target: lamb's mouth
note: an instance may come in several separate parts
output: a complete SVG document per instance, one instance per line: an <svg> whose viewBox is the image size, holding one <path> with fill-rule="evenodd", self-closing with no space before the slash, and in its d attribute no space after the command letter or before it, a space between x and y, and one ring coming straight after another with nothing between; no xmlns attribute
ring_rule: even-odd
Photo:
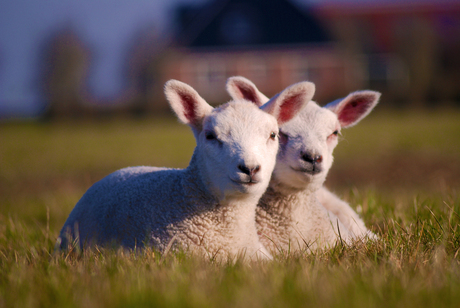
<svg viewBox="0 0 460 308"><path fill-rule="evenodd" d="M260 183L260 181L252 179L248 180L250 181L245 181L235 180L231 178L230 179L231 181L239 185L246 186L252 186L256 184Z"/></svg>
<svg viewBox="0 0 460 308"><path fill-rule="evenodd" d="M306 173L313 176L318 174L322 171L321 168L313 166L311 167L313 168L295 168L291 166L290 167L291 169L297 172L304 173Z"/></svg>

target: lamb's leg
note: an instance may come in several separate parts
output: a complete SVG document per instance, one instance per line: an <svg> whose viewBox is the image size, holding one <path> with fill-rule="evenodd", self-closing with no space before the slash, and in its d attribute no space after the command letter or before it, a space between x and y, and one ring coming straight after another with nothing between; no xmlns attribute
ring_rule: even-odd
<svg viewBox="0 0 460 308"><path fill-rule="evenodd" d="M347 228L353 233L355 237L359 237L360 238L366 236L370 238L378 238L375 234L367 229L364 223L357 213L351 208L349 204L339 198L334 194L328 190L323 186L317 193L317 198L326 209L336 215L343 224Z"/></svg>

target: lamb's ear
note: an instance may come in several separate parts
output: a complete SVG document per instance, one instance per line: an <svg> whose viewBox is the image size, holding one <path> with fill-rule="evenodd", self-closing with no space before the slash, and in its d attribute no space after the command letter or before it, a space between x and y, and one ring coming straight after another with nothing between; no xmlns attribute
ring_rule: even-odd
<svg viewBox="0 0 460 308"><path fill-rule="evenodd" d="M211 113L213 109L192 87L182 82L175 80L170 80L165 84L164 91L166 96L173 110L176 114L181 122L192 127L192 129L200 131L202 128L202 124L204 117Z"/></svg>
<svg viewBox="0 0 460 308"><path fill-rule="evenodd" d="M263 94L262 94L252 82L246 78L241 76L233 76L235 77L230 77L227 81L226 87L227 91L232 98L236 100L237 99L244 99L255 103L259 107L270 100Z"/></svg>
<svg viewBox="0 0 460 308"><path fill-rule="evenodd" d="M265 104L260 108L268 113L273 115L277 119L279 126L291 120L312 98L315 91L315 85L310 82L301 82L290 86L283 91L273 97Z"/></svg>
<svg viewBox="0 0 460 308"><path fill-rule="evenodd" d="M343 128L352 126L358 123L362 119L368 115L371 111L377 104L382 93L366 90L364 91L359 91L351 93L345 98L336 100L326 105L324 108L327 108L337 114L338 119L340 124Z"/></svg>

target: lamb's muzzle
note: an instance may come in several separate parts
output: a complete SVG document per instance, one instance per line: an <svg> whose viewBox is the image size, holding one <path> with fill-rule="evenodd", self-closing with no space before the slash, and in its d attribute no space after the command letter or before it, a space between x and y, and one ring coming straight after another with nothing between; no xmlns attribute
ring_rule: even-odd
<svg viewBox="0 0 460 308"><path fill-rule="evenodd" d="M322 167L321 162L323 161L323 157L320 155L313 155L309 153L301 152L301 159L307 163L305 167L303 168L304 172L306 172L312 175L318 174L322 171Z"/></svg>

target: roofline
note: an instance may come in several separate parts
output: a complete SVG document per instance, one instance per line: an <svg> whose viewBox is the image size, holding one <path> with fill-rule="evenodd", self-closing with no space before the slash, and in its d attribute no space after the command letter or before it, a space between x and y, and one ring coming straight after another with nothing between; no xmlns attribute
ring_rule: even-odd
<svg viewBox="0 0 460 308"><path fill-rule="evenodd" d="M179 51L186 51L190 53L198 53L202 52L217 53L225 52L229 53L240 52L268 52L288 50L315 49L326 49L335 48L339 43L332 41L327 42L311 43L287 44L255 45L257 44L252 45L234 46L236 45L224 46L194 47L176 46L175 49Z"/></svg>
<svg viewBox="0 0 460 308"><path fill-rule="evenodd" d="M181 30L176 37L180 39L179 44L184 45L189 45L201 32L205 28L210 24L218 13L222 11L230 0L225 0L217 1L211 0L201 5L197 5L196 7L201 7L202 9L193 19L194 21L193 26L188 29L181 29Z"/></svg>
<svg viewBox="0 0 460 308"><path fill-rule="evenodd" d="M324 15L333 17L338 16L374 15L375 14L381 15L390 14L405 14L424 13L445 12L460 11L460 1L456 0L440 0L436 1L428 0L412 0L404 1L391 0L387 1L360 1L356 2L346 1L334 2L336 1L324 2L319 2L311 5L310 8Z"/></svg>

